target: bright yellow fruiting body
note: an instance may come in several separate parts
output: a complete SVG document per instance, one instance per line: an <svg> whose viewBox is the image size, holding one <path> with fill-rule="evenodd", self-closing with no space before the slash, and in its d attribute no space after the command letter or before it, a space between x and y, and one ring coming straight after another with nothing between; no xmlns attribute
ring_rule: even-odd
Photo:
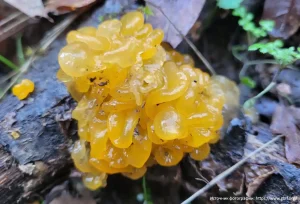
<svg viewBox="0 0 300 204"><path fill-rule="evenodd" d="M32 81L28 79L25 79L20 82L22 83L17 84L12 88L12 92L19 100L23 100L23 99L27 98L27 97L30 93L34 91L34 82L32 82Z"/></svg>
<svg viewBox="0 0 300 204"><path fill-rule="evenodd" d="M208 144L217 142L219 138L219 130L223 124L222 110L225 98L218 84L210 80L209 75L194 67L194 63L191 57L179 53L171 49L164 49L161 45L164 34L161 29L153 29L150 24L144 24L144 19L142 14L138 12L132 12L125 15L119 20L113 19L101 23L97 29L89 27L70 32L67 37L68 44L62 49L59 55L59 63L61 68L56 76L65 84L73 98L79 102L71 116L78 121L78 133L80 140L75 143L72 154L75 165L84 175L83 180L86 186L92 190L105 185L106 174L120 173L132 179L138 179L144 175L148 167L157 164L165 166L173 166L179 163L186 153L196 160L202 160L208 156L210 150Z"/></svg>

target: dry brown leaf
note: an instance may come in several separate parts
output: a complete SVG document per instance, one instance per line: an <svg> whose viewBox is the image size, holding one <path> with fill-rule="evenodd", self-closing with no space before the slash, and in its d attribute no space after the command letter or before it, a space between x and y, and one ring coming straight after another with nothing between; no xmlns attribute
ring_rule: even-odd
<svg viewBox="0 0 300 204"><path fill-rule="evenodd" d="M48 13L51 12L55 14L60 14L68 12L88 5L96 1L97 0L49 0L45 3L45 7L42 0L4 0L8 3L22 12L31 17L44 17L50 19L48 16Z"/></svg>
<svg viewBox="0 0 300 204"><path fill-rule="evenodd" d="M35 17L38 16L48 18L48 16L43 4L42 0L6 0L4 1L16 8L27 15L31 17Z"/></svg>
<svg viewBox="0 0 300 204"><path fill-rule="evenodd" d="M299 70L295 69L283 69L280 73L277 80L278 83L284 83L289 85L291 90L291 94L289 96L291 100L295 103L299 103L300 101L300 74ZM266 66L265 69L266 71ZM269 69L268 67L267 69Z"/></svg>
<svg viewBox="0 0 300 204"><path fill-rule="evenodd" d="M272 164L275 161L283 162L287 162L287 161L284 155L284 142L282 138L280 140L270 145L270 146L248 160L248 164L244 168L244 172L246 180L245 184L246 184L247 189L246 196L252 196L256 192L266 179L274 173L274 168ZM268 125L261 123L253 126L253 134L247 134L246 137L247 142L244 148L244 153L245 155L249 154L259 148L267 142L273 139L273 136L270 130Z"/></svg>
<svg viewBox="0 0 300 204"><path fill-rule="evenodd" d="M204 5L205 0L184 0L186 1L178 0L146 0L152 3L160 8L168 17L172 23L176 25L177 29L181 31L183 35L186 35L192 27L196 21ZM182 41L182 37L180 35L169 22L167 18L163 15L159 9L155 8L149 4L153 11L154 15L149 17L146 21L152 24L154 28L160 28L164 30L165 34L164 41L168 42L175 48Z"/></svg>
<svg viewBox="0 0 300 204"><path fill-rule="evenodd" d="M79 8L90 4L96 1L94 0L48 0L46 4L48 8L49 7L51 6L56 8L61 7L66 7Z"/></svg>
<svg viewBox="0 0 300 204"><path fill-rule="evenodd" d="M271 129L274 134L283 134L285 137L285 148L286 156L287 160L291 163L296 163L300 164L300 131L299 127L300 123L300 109L290 106L292 107L287 107L279 105L278 105L273 116L272 120Z"/></svg>
<svg viewBox="0 0 300 204"><path fill-rule="evenodd" d="M253 164L249 165L249 164L244 167L244 171L245 173L247 190L246 195L249 197L251 197L259 188L264 181L268 178L275 172L274 167L273 167L270 165L259 165Z"/></svg>
<svg viewBox="0 0 300 204"><path fill-rule="evenodd" d="M232 193L235 195L241 195L243 191L244 185L244 178L245 176L242 171L234 171L234 172L224 179L218 182L217 185L219 189L219 191L223 193L228 192ZM207 180L211 180L213 179L218 175L227 169L228 167L224 165L223 161L219 161L212 155L209 156L209 157L199 163L200 168L198 168L202 171L199 171L209 179Z"/></svg>
<svg viewBox="0 0 300 204"><path fill-rule="evenodd" d="M277 85L276 88L277 92L281 95L286 96L290 95L292 91L291 92L291 88L289 84L285 83L281 83Z"/></svg>
<svg viewBox="0 0 300 204"><path fill-rule="evenodd" d="M46 10L55 14L60 14L74 10L77 8L80 8L88 5L95 2L97 0L48 0L45 5L46 5Z"/></svg>
<svg viewBox="0 0 300 204"><path fill-rule="evenodd" d="M276 161L287 162L286 157L285 159L283 141L281 138L278 142L272 144L262 151L249 159L247 163L262 165L266 165L270 164L271 161ZM259 148L267 142L273 139L273 136L271 132L267 126L263 124L259 124L255 126L254 125L253 130L259 134L257 135L247 134L247 142L245 146L244 147L244 155L247 155Z"/></svg>
<svg viewBox="0 0 300 204"><path fill-rule="evenodd" d="M300 0L266 0L265 2L263 15L263 19L265 19L274 20L276 24L274 29L270 33L272 36L281 38L286 39L295 33L298 29L300 25Z"/></svg>

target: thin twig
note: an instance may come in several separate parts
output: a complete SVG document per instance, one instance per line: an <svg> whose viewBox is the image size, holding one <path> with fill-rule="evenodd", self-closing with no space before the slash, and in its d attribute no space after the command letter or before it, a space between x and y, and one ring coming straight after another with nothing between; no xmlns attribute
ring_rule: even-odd
<svg viewBox="0 0 300 204"><path fill-rule="evenodd" d="M194 169L200 178L195 178L196 180L201 181L202 181L207 184L208 183L210 182L203 176L201 172L198 168L193 160L189 157L188 160L191 165Z"/></svg>
<svg viewBox="0 0 300 204"><path fill-rule="evenodd" d="M241 166L245 163L246 163L248 159L254 156L261 151L278 140L284 136L282 135L278 135L273 139L262 146L251 153L249 154L237 163L223 172L217 176L206 185L191 196L180 204L186 204L190 203L196 198L207 191L208 190L223 179L225 178L232 173Z"/></svg>
<svg viewBox="0 0 300 204"><path fill-rule="evenodd" d="M249 67L249 66L253 65L266 64L279 64L274 60L255 60L251 61L245 62L239 74L240 81L245 75L245 74L247 71Z"/></svg>
<svg viewBox="0 0 300 204"><path fill-rule="evenodd" d="M276 82L279 75L282 69L280 68L279 68L274 75L272 80L270 84L259 93L253 97L249 99L243 104L243 108L246 109L253 107L255 104L257 99L258 99L271 90L277 83L278 82Z"/></svg>
<svg viewBox="0 0 300 204"><path fill-rule="evenodd" d="M70 16L62 22L56 26L53 30L53 32L50 32L46 39L42 39L42 42L40 47L38 51L40 52L44 52L55 39L71 24L82 12L78 13L76 13Z"/></svg>
<svg viewBox="0 0 300 204"><path fill-rule="evenodd" d="M181 184L181 186L185 188L185 189L191 193L193 193L197 192L198 189L186 181L182 181Z"/></svg>
<svg viewBox="0 0 300 204"><path fill-rule="evenodd" d="M0 27L4 25L13 20L23 14L20 12L16 12L14 13L13 13L8 16L4 19L0 21Z"/></svg>
<svg viewBox="0 0 300 204"><path fill-rule="evenodd" d="M2 84L10 79L14 76L20 71L18 70L16 71L11 72L4 76L0 78L0 84Z"/></svg>
<svg viewBox="0 0 300 204"><path fill-rule="evenodd" d="M276 84L276 82L271 82L265 89L255 96L252 98L257 99L261 97L273 88Z"/></svg>
<svg viewBox="0 0 300 204"><path fill-rule="evenodd" d="M247 48L247 46L243 45L235 45L237 46L232 46L231 51L232 51L232 55L238 60L243 63L243 59L242 58L239 54L238 52L241 51L245 51Z"/></svg>
<svg viewBox="0 0 300 204"><path fill-rule="evenodd" d="M216 75L216 73L214 69L202 54L192 42L184 35L183 34L169 18L163 11L160 7L147 0L145 0L148 4L154 7L160 11L165 17L174 28L187 43L192 49L199 58L204 64L211 73L212 75Z"/></svg>
<svg viewBox="0 0 300 204"><path fill-rule="evenodd" d="M18 26L19 26L26 22L31 18L25 15L21 15L18 20L16 20L8 25L6 26L3 27L5 28L0 29L0 43L3 39L4 40L11 35L13 35L11 34L17 30L14 28L18 28ZM11 33L8 35L6 34Z"/></svg>
<svg viewBox="0 0 300 204"><path fill-rule="evenodd" d="M12 77L12 80L4 89L0 94L0 101L3 97L13 85L17 82L19 78L22 74L24 72L20 71L13 79Z"/></svg>
<svg viewBox="0 0 300 204"><path fill-rule="evenodd" d="M277 61L275 60L255 60L251 61L245 62L239 74L239 79L241 79L245 76L247 71L249 67L249 66L253 65L266 64L270 64L279 65ZM289 65L287 66L285 67L293 70L297 70L298 69L291 65Z"/></svg>

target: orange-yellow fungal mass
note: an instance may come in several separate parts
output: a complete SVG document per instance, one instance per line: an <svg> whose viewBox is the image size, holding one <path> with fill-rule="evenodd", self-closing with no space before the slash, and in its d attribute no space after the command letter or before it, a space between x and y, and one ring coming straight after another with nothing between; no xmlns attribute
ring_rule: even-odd
<svg viewBox="0 0 300 204"><path fill-rule="evenodd" d="M222 90L215 81L211 80L209 75L194 67L194 62L190 56L181 54L169 48L165 48L161 45L164 35L163 31L159 29L153 29L150 24L144 24L144 16L139 12L131 12L124 15L120 20L116 19L105 21L96 28L88 27L70 32L67 37L67 45L59 52L59 63L61 68L56 76L65 83L68 90L78 104L71 116L78 121L78 134L80 138L75 144L72 153L72 157L76 166L83 174L84 185L93 190L106 185L107 174L121 173L125 176L136 180L144 175L148 167L157 164L164 166L173 166L179 163L187 153L195 160L203 160L208 156L210 149L208 144L217 142L219 138L218 132L223 123L222 110L225 98Z"/></svg>
<svg viewBox="0 0 300 204"><path fill-rule="evenodd" d="M12 93L20 100L22 100L26 98L30 93L34 91L34 82L32 82L32 81L28 79L25 79L21 81L21 83L15 85L12 89Z"/></svg>

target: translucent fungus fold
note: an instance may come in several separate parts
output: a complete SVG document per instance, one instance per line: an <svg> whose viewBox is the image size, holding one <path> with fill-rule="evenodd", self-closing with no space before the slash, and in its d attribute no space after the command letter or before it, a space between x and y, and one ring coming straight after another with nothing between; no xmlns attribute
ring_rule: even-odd
<svg viewBox="0 0 300 204"><path fill-rule="evenodd" d="M77 101L77 105L72 114L73 118L78 121L78 135L80 139L75 143L72 152L72 158L77 169L83 172L83 184L92 190L105 186L107 175L119 173L131 179L139 179L146 173L147 169L154 165L171 166L177 165L186 154L196 160L204 160L210 152L209 144L217 142L219 138L219 131L223 122L222 111L225 99L222 88L215 80L211 80L209 75L194 67L194 61L190 56L182 54L170 48L164 48L162 42L165 33L159 29L153 29L152 25L144 23L144 18L142 13L134 11L126 14L119 20L115 19L104 21L97 28L87 27L72 31L67 36L67 44L59 53L59 59L60 69L57 74L58 79L64 83L73 98Z"/></svg>

